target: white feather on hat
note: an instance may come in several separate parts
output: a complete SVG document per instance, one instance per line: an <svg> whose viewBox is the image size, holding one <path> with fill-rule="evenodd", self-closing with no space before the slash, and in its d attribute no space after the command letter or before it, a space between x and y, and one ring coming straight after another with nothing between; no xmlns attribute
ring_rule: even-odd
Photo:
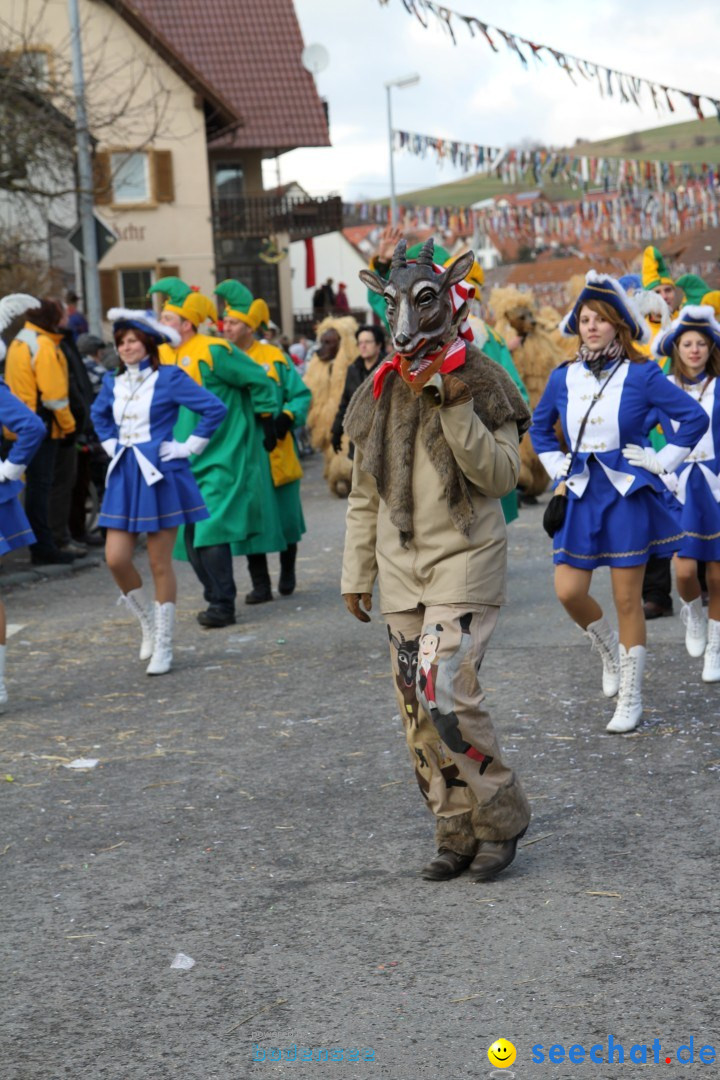
<svg viewBox="0 0 720 1080"><path fill-rule="evenodd" d="M17 293L8 295L0 300L0 334L12 323L14 319L30 310L41 306L41 302L36 298L28 294ZM6 346L0 337L0 361L6 356Z"/></svg>
<svg viewBox="0 0 720 1080"><path fill-rule="evenodd" d="M162 337L175 348L181 344L181 336L175 329L159 322L152 312L120 308L112 308L107 313L107 319L114 324L121 323L136 324L139 329L145 328L154 335Z"/></svg>
<svg viewBox="0 0 720 1080"><path fill-rule="evenodd" d="M653 315L659 317L661 329L663 330L670 326L672 319L672 313L667 303L660 294L652 290L642 290L634 294L633 298L639 311L644 316L649 316Z"/></svg>

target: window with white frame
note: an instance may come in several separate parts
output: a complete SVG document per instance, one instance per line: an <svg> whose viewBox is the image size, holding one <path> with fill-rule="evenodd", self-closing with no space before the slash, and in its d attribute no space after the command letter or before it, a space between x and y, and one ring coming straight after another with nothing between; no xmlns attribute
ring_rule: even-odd
<svg viewBox="0 0 720 1080"><path fill-rule="evenodd" d="M153 282L153 271L148 268L129 268L119 271L120 285L120 294L121 306L133 309L145 310L150 306L147 293Z"/></svg>
<svg viewBox="0 0 720 1080"><path fill-rule="evenodd" d="M48 50L40 48L36 49L31 48L23 50L16 60L25 79L40 89L46 89L50 83L50 64Z"/></svg>
<svg viewBox="0 0 720 1080"><path fill-rule="evenodd" d="M125 203L132 204L148 202L151 200L151 189L149 159L149 154L142 152L112 152L111 158L113 202L117 204Z"/></svg>

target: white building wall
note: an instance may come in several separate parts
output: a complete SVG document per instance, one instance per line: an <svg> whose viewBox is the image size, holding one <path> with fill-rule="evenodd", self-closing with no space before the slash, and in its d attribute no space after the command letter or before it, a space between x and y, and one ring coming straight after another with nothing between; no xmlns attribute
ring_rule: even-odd
<svg viewBox="0 0 720 1080"><path fill-rule="evenodd" d="M290 263L291 267L293 311L298 315L312 311L312 297L316 287L325 282L328 277L332 278L335 291L340 280L346 284L348 297L351 308L365 309L369 312L366 286L358 279L358 272L362 269L367 269L367 264L359 253L339 231L314 238L315 266L316 285L306 289L306 250L304 241L296 241L290 244Z"/></svg>

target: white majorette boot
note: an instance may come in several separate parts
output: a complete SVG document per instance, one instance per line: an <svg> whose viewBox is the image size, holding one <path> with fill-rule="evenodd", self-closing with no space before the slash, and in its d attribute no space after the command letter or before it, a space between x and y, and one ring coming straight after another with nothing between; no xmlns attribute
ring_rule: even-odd
<svg viewBox="0 0 720 1080"><path fill-rule="evenodd" d="M620 682L620 668L618 646L618 634L611 628L604 615L600 619L588 625L584 632L591 642L592 647L596 649L600 654L603 666L603 694L607 697L613 697L618 693Z"/></svg>
<svg viewBox="0 0 720 1080"><path fill-rule="evenodd" d="M148 605L142 588L138 588L120 596L117 604L124 604L140 622L142 633L142 640L139 655L139 660L147 660L152 656L154 632L153 627L153 617L152 612Z"/></svg>
<svg viewBox="0 0 720 1080"><path fill-rule="evenodd" d="M152 675L159 675L167 673L171 670L173 658L173 635L175 611L175 604L171 602L164 603L154 602L155 616L154 646L152 655L145 674Z"/></svg>
<svg viewBox="0 0 720 1080"><path fill-rule="evenodd" d="M708 622L708 639L704 657L704 665L702 675L703 682L716 682L720 681L720 621L710 619Z"/></svg>
<svg viewBox="0 0 720 1080"><path fill-rule="evenodd" d="M0 645L0 713L4 713L8 700L8 695L4 680L5 670L6 645Z"/></svg>
<svg viewBox="0 0 720 1080"><path fill-rule="evenodd" d="M619 647L620 665L620 685L618 701L613 717L606 727L607 732L620 733L630 732L636 728L642 716L642 683L646 654L646 648L640 645L634 646L627 650L621 643Z"/></svg>
<svg viewBox="0 0 720 1080"><path fill-rule="evenodd" d="M701 596L688 603L683 602L680 614L682 621L686 628L685 642L687 651L691 657L697 658L703 655L707 643L708 629Z"/></svg>

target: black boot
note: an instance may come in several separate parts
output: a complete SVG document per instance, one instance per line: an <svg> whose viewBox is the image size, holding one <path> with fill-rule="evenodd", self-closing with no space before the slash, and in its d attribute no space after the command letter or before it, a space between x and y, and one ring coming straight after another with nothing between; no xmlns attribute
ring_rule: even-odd
<svg viewBox="0 0 720 1080"><path fill-rule="evenodd" d="M245 596L245 604L259 604L273 600L270 578L265 554L255 554L247 557L249 571L253 587L252 591Z"/></svg>
<svg viewBox="0 0 720 1080"><path fill-rule="evenodd" d="M281 595L288 596L294 592L296 585L295 565L297 553L297 544L290 544L286 550L280 553L280 575L278 585L278 590Z"/></svg>

